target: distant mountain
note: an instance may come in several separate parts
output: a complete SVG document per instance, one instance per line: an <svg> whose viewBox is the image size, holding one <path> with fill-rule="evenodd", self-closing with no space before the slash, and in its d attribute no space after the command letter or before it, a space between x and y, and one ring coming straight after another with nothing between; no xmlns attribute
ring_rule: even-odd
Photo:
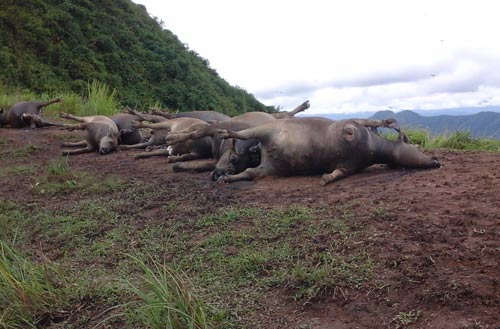
<svg viewBox="0 0 500 329"><path fill-rule="evenodd" d="M449 133L457 131L470 131L473 137L482 137L496 139L500 140L500 113L487 111L469 115L449 115L427 116L423 116L413 111L406 110L396 113L392 111L378 111L370 118L379 119L395 118L403 127L414 128L421 128L429 130L433 134L438 134Z"/></svg>
<svg viewBox="0 0 500 329"><path fill-rule="evenodd" d="M500 113L500 106L485 106L481 107L459 108L434 109L426 110L418 109L410 110L422 116L428 116L451 115L455 116L458 115L468 115L475 114L481 112L496 112ZM301 116L319 116L328 118L334 120L339 120L353 118L368 118L374 115L378 111L362 111L364 112L344 113L316 114L306 112Z"/></svg>
<svg viewBox="0 0 500 329"><path fill-rule="evenodd" d="M500 112L500 106L484 106L482 107L458 108L437 109L425 110L418 109L416 110L411 110L423 116L427 116L450 115L470 115L482 112Z"/></svg>

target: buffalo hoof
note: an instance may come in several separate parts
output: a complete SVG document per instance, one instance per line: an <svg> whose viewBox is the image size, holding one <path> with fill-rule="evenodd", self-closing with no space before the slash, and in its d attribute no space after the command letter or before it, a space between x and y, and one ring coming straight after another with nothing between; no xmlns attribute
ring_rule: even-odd
<svg viewBox="0 0 500 329"><path fill-rule="evenodd" d="M217 129L217 132L219 136L223 139L225 139L230 138L230 134L228 130L224 129Z"/></svg>
<svg viewBox="0 0 500 329"><path fill-rule="evenodd" d="M216 182L220 185L228 184L230 181L229 177L225 175L221 175L223 176L218 177Z"/></svg>
<svg viewBox="0 0 500 329"><path fill-rule="evenodd" d="M438 157L432 157L433 163L433 168L440 168L442 165L437 158Z"/></svg>
<svg viewBox="0 0 500 329"><path fill-rule="evenodd" d="M320 182L321 186L324 186L330 183L331 179L331 175L329 174L324 174L322 177L321 181Z"/></svg>

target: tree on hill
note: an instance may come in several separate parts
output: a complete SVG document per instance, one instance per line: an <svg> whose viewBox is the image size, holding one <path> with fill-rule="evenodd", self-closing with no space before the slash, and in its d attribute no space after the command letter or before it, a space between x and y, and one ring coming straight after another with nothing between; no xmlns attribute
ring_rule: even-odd
<svg viewBox="0 0 500 329"><path fill-rule="evenodd" d="M203 110L212 109L232 115L252 110L273 111L271 107L266 107L243 89L231 86L210 67L208 61L189 49L170 31L162 28L159 22L149 16L144 6L135 4L129 0L103 0L99 1L85 0L3 0L0 10L0 79L5 85L28 89L38 93L51 93L63 90L71 90L79 93L86 88L88 81L98 80L117 90L118 99L124 104L146 106L158 101L169 108L183 110Z"/></svg>

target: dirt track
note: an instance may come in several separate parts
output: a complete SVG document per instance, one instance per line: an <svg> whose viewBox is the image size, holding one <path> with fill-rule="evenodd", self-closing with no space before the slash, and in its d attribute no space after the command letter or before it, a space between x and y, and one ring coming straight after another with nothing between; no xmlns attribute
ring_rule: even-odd
<svg viewBox="0 0 500 329"><path fill-rule="evenodd" d="M109 155L87 154L71 157L70 162L72 168L105 176L110 174L151 183L168 185L174 195L184 195L183 202L200 202L200 193L207 209L214 209L221 205L272 207L277 204L325 208L348 204L356 214L374 218L366 227L371 233L376 276L368 289L355 289L339 296L338 292L329 294L320 302L305 306L289 302L285 292L267 301L267 310L263 317L286 318L287 326L298 326L306 318L316 328L374 328L397 327L393 315L399 311L419 310L421 313L410 328L500 328L500 155L471 152L433 151L444 167L433 170L396 170L375 165L362 173L323 187L319 185L321 176L260 179L255 182L241 182L228 185L218 185L208 180L209 174L173 173L163 159L133 160L134 151L120 151ZM59 144L65 137L77 134L52 129L26 130L0 129L0 136L4 142L1 149L0 169L15 165L34 165L40 169L59 156ZM1 198L21 202L52 202L43 196L26 193L32 183L32 177L3 177L0 186ZM5 156L11 151L30 144L38 146L41 150L36 156L18 157ZM169 200L173 195L164 195L163 200Z"/></svg>

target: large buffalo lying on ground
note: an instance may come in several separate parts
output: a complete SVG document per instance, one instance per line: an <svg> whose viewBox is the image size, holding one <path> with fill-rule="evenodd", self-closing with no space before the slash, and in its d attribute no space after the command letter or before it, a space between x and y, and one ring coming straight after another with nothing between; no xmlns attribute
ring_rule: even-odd
<svg viewBox="0 0 500 329"><path fill-rule="evenodd" d="M120 149L143 149L151 147L165 145L165 138L168 132L167 130L163 129L164 130L159 129L155 130L152 130L150 136L147 141L143 142L139 142L131 144L126 144L122 143L120 146ZM127 107L125 110L126 113L135 117L137 122L143 121L147 121L153 123L157 123L169 120L162 116L153 115L140 112L131 109ZM130 124L134 129L138 130L138 128L133 126L133 120Z"/></svg>
<svg viewBox="0 0 500 329"><path fill-rule="evenodd" d="M325 173L320 182L324 185L360 171L369 166L377 163L414 168L435 168L440 166L439 161L435 158L425 155L415 146L404 142L404 136L401 132L397 142L387 140L372 133L370 129L352 120L344 120L333 122L327 119L311 118L299 118L273 121L256 127L236 132L228 130L218 130L221 138L235 138L245 140L257 139L260 143L261 153L261 164L255 168L249 168L239 174L224 176L220 179L228 183L240 180L249 180L261 176L283 176L313 173Z"/></svg>
<svg viewBox="0 0 500 329"><path fill-rule="evenodd" d="M117 126L119 130L119 145L134 145L142 142L142 136L141 131L132 125L132 122L141 120L141 118L135 115L126 113L120 113L110 117Z"/></svg>
<svg viewBox="0 0 500 329"><path fill-rule="evenodd" d="M60 126L60 124L47 121L42 118L42 108L54 103L60 102L59 98L45 102L29 101L19 102L11 106L4 114L2 109L0 115L0 127L6 125L15 128L25 128L23 127L37 128L47 126Z"/></svg>
<svg viewBox="0 0 500 329"><path fill-rule="evenodd" d="M167 135L166 139L167 145L172 145L189 140L202 138L208 136L212 138L212 146L213 156L216 161L212 167L205 163L199 164L178 164L173 167L174 171L200 171L213 170L212 177L216 181L221 175L239 173L247 168L259 165L260 161L260 153L257 140L241 140L237 139L228 141L222 140L218 134L219 129L225 129L236 131L247 129L253 127L269 122L277 120L276 116L262 112L248 112L228 120L209 125L199 126L194 126L179 133ZM279 116L289 118L299 112L306 110L311 105L306 101L290 112L280 112Z"/></svg>
<svg viewBox="0 0 500 329"><path fill-rule="evenodd" d="M181 143L159 150L141 153L135 156L136 159L157 156L168 156L168 162L186 161L191 160L210 157L212 152L212 144L209 137L195 140L187 140ZM181 117L156 123L135 122L133 125L138 128L149 128L155 130L163 130L174 133L188 129L194 126L198 127L208 125L208 123L199 119L186 117Z"/></svg>
<svg viewBox="0 0 500 329"><path fill-rule="evenodd" d="M107 154L117 149L119 136L119 130L115 123L109 117L97 115L93 116L79 117L64 113L60 113L60 118L71 119L82 123L75 125L66 125L71 129L77 129L86 130L87 134L86 139L79 142L72 143L72 142L63 143L61 147L84 147L73 150L62 151L62 155L71 155L98 151L102 154Z"/></svg>

